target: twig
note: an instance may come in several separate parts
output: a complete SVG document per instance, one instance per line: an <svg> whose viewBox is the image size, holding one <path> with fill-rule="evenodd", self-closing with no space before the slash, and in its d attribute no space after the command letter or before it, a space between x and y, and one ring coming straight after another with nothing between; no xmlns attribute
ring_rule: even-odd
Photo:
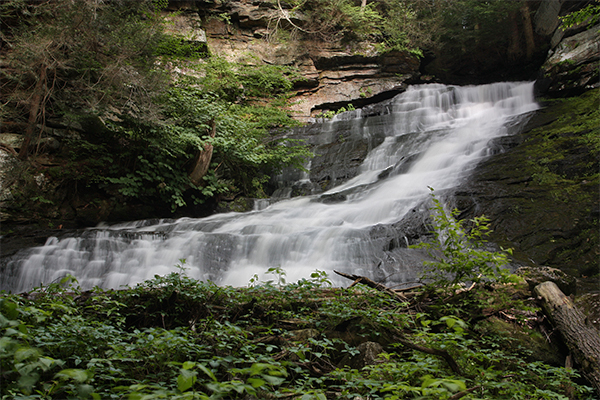
<svg viewBox="0 0 600 400"><path fill-rule="evenodd" d="M459 375L462 375L462 371L460 367L452 357L447 351L438 349L425 347L414 343L402 337L398 337L398 342L404 346L409 348L415 350L428 354L435 355L441 357L446 361L453 372Z"/></svg>
<svg viewBox="0 0 600 400"><path fill-rule="evenodd" d="M459 392L450 397L449 396L449 400L455 400L459 399L472 392L482 387L480 386L476 386L460 392Z"/></svg>
<svg viewBox="0 0 600 400"><path fill-rule="evenodd" d="M5 151L9 153L15 155L13 156L18 156L18 154L14 148L8 145L2 144L0 144L0 149Z"/></svg>
<svg viewBox="0 0 600 400"><path fill-rule="evenodd" d="M358 283L362 283L370 287L375 289L389 294L403 302L408 301L408 298L401 293L395 291L379 283L375 282L368 278L363 276L353 275L348 274L336 271L333 271L337 274L343 277L353 280L355 282L350 286L353 286Z"/></svg>
<svg viewBox="0 0 600 400"><path fill-rule="evenodd" d="M292 22L288 15L289 13L284 10L283 9L281 5L280 0L278 0L278 7L281 13L282 17L288 21L293 27L305 33L310 34L317 34L322 32L322 29L317 31L308 31L300 27Z"/></svg>

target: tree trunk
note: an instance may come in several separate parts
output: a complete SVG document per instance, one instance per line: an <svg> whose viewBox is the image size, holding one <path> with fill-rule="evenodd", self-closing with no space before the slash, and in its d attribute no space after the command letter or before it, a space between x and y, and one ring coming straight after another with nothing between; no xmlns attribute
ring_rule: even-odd
<svg viewBox="0 0 600 400"><path fill-rule="evenodd" d="M600 396L600 332L594 327L586 321L586 317L583 314L559 288L552 282L548 281L537 285L534 289L534 293L542 299L542 308L559 331L564 341L580 366L583 374L594 387Z"/></svg>
<svg viewBox="0 0 600 400"><path fill-rule="evenodd" d="M204 186L203 178L208 171L212 157L213 151L213 145L207 142L204 146L203 150L199 151L198 152L195 159L193 168L189 176L192 183L197 186ZM211 128L210 137L214 139L216 132L216 122L214 119L210 121Z"/></svg>
<svg viewBox="0 0 600 400"><path fill-rule="evenodd" d="M34 89L30 104L28 122L25 132L25 137L20 149L18 157L22 160L27 159L30 145L32 141L34 134L36 124L45 95L46 83L47 67L43 66L41 69L39 78Z"/></svg>
<svg viewBox="0 0 600 400"><path fill-rule="evenodd" d="M529 7L526 5L520 9L523 21L523 27L526 44L526 57L527 61L530 61L533 55L535 48L535 43L533 30Z"/></svg>
<svg viewBox="0 0 600 400"><path fill-rule="evenodd" d="M510 61L514 61L518 59L520 54L519 31L519 26L517 20L517 14L511 11L509 15L510 31L509 44L507 50L507 54Z"/></svg>

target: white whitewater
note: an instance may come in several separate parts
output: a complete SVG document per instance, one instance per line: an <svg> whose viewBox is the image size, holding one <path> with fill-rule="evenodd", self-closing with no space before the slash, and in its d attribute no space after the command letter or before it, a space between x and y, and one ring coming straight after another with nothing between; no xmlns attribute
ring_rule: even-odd
<svg viewBox="0 0 600 400"><path fill-rule="evenodd" d="M372 227L396 222L426 198L430 187L440 190L456 187L488 152L490 140L507 134L507 127L518 116L537 109L533 94L533 83L498 83L473 87L453 87L435 84L411 87L392 101L385 141L372 150L365 160L358 176L326 194L344 193L344 200L333 204L321 202L314 196L289 199L253 212L221 214L201 219L186 218L155 223L143 221L91 229L80 237L58 239L50 238L44 246L32 250L24 259L17 261L19 274L12 291L27 290L42 283L47 284L69 273L77 278L82 287L118 288L122 285L132 285L147 279L174 271L180 259L185 259L188 276L203 280L209 279L220 285L245 286L254 274L261 276L271 267L279 267L285 271L289 282L308 276L317 269L330 272L335 269L367 276L382 255L370 244L369 231ZM351 114L360 128L360 111ZM368 128L362 128L362 135L369 135Z"/></svg>

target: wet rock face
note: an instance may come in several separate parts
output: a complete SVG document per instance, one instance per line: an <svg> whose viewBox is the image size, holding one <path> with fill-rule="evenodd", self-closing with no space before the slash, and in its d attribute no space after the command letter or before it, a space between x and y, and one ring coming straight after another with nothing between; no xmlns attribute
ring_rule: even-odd
<svg viewBox="0 0 600 400"><path fill-rule="evenodd" d="M523 263L552 266L578 278L578 293L597 289L600 256L598 192L599 181L597 173L600 169L597 145L593 145L598 134L597 121L600 116L599 90L592 90L579 97L552 101L534 115L526 128L521 134L503 139L503 152L482 162L475 171L472 179L456 191L454 200L461 213L460 217L469 219L482 214L491 219L493 232L490 239L501 246L513 248L515 258Z"/></svg>
<svg viewBox="0 0 600 400"><path fill-rule="evenodd" d="M358 175L360 166L370 150L382 143L385 137L385 133L387 117L383 115L368 119L364 118L355 119L355 112L351 111L340 115L333 121L320 122L292 130L287 134L308 144L315 156L311 159L310 174L300 183L296 181L303 179L301 171L287 170L272 179L272 190L290 188L285 197L314 194L318 194L330 189ZM387 103L382 103L369 109L365 114L372 114L385 113L385 107ZM367 123L371 126L369 138L359 133Z"/></svg>

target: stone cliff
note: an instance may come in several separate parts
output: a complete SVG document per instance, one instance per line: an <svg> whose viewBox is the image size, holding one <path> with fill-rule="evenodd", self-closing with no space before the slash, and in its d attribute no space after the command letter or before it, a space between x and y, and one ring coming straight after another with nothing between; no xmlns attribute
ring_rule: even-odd
<svg viewBox="0 0 600 400"><path fill-rule="evenodd" d="M532 21L536 36L537 51L545 54L533 67L501 76L506 79L538 79L538 94L552 97L580 95L563 101L546 99L545 108L532 119L532 125L523 133L499 143L500 153L481 165L472 182L456 192L455 201L465 219L484 212L493 220L495 242L515 248L521 260L562 267L577 276L593 276L598 274L598 150L591 138L598 135L598 91L590 90L599 86L598 27L580 26L564 31L559 26L558 16L567 13L574 2L553 0L541 2L532 12ZM420 60L412 54L399 52L379 54L370 42L347 44L295 38L282 39L273 34L273 26L298 22L303 16L286 13L274 3L241 0L224 3L197 1L171 1L170 19L173 32L230 60L258 63L296 66L302 78L298 80L290 111L301 121L313 121L320 113L352 104L357 108L364 106L362 116L377 115L385 104L381 102L402 91L407 84L441 80L442 75L433 77L422 72L436 71L430 59ZM283 196L292 196L326 190L353 177L369 149L378 145L382 138L355 141L352 132L347 130L322 135L317 124L304 127L301 132L313 146L316 157L312 161L310 179L294 186L286 186L285 182L274 182L273 187ZM6 200L11 177L8 169L18 168L11 154L0 150L1 181L0 201ZM81 206L71 220L57 223L75 227L74 221L98 222L108 216ZM473 74L460 75L457 68L443 83L477 83L484 71L475 69ZM31 236L21 233L17 226L14 235L30 241L17 246L31 246L45 240L45 234ZM46 192L58 189L43 179L36 181L41 198ZM130 218L141 218L138 209L121 213ZM18 223L34 223L25 210ZM297 172L283 178L289 181L299 177ZM55 219L56 212L49 209L47 219ZM474 62L470 59L455 61L464 65ZM2 136L1 143L15 138ZM499 77L486 69L487 76ZM4 241L3 254L8 249Z"/></svg>
<svg viewBox="0 0 600 400"><path fill-rule="evenodd" d="M402 90L405 83L419 82L419 57L407 52L391 52L379 54L372 43L364 42L342 44L338 41L325 41L314 38L299 38L276 34L281 24L289 26L303 17L278 7L277 3L242 0L220 4L189 1L170 1L170 11L178 11L169 17L178 28L177 33L206 44L210 53L221 56L230 61L252 64L286 65L295 67L302 78L297 80L295 87L296 94L290 99L290 110L298 120L307 121L324 111L333 110L352 104L357 108L367 104L391 98Z"/></svg>
<svg viewBox="0 0 600 400"><path fill-rule="evenodd" d="M497 49L485 48L485 44L465 50L463 54L457 54L449 49L425 50L425 59L408 52L394 51L380 54L373 43L365 41L344 43L333 40L321 40L317 37L304 34L299 26L305 17L285 4L265 1L240 0L227 2L189 1L172 1L169 7L169 16L175 33L207 46L208 51L232 61L251 64L265 64L295 66L301 78L296 81L296 93L291 99L290 112L301 121L314 121L314 117L326 111L334 111L351 104L356 108L388 99L404 90L406 84L428 83L433 81L455 84L477 84L505 80L539 80L539 92L555 95L564 90L590 87L598 84L598 70L593 63L598 57L598 30L586 30L586 26L578 26L565 30L561 28L559 17L581 6L587 2L568 2L561 0L533 2L520 12L522 21L515 25L515 36L509 43L510 49Z"/></svg>

